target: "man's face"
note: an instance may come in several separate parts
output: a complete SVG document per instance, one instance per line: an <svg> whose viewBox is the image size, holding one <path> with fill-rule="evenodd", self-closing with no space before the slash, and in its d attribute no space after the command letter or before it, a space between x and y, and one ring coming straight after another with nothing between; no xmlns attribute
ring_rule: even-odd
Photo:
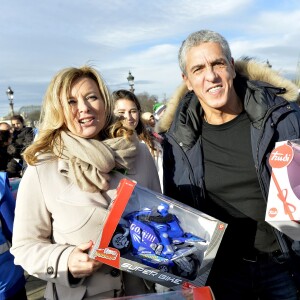
<svg viewBox="0 0 300 300"><path fill-rule="evenodd" d="M233 84L233 80L235 77L235 73L233 61L229 62L225 55L223 53L221 46L217 43L207 42L209 43L203 43L189 50L186 55L186 70L187 76L183 75L185 81L189 90L193 90L195 93L204 109L213 110L213 109L224 110L229 107L229 108L235 94Z"/></svg>
<svg viewBox="0 0 300 300"><path fill-rule="evenodd" d="M12 127L15 131L19 131L24 127L22 123L23 122L21 122L18 120L12 120L11 123L12 123Z"/></svg>

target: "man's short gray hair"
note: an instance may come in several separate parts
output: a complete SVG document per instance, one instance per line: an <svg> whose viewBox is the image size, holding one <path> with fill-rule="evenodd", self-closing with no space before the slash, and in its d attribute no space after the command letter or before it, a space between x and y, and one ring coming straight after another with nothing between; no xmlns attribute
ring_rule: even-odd
<svg viewBox="0 0 300 300"><path fill-rule="evenodd" d="M190 49L199 45L203 43L211 42L215 43L219 43L222 49L224 54L228 60L229 61L231 61L231 51L229 45L227 41L223 36L216 32L209 30L201 30L190 34L183 42L179 50L178 56L179 64L181 70L183 74L187 76L186 67L186 57L187 53Z"/></svg>

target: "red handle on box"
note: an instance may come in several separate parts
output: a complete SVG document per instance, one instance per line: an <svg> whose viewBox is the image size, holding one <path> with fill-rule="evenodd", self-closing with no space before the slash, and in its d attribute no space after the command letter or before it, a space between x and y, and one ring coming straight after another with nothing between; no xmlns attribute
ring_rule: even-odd
<svg viewBox="0 0 300 300"><path fill-rule="evenodd" d="M98 248L103 248L108 247L114 232L118 224L128 202L136 184L136 183L130 180L126 179L121 179L119 185L116 199L114 201L110 210L109 215L107 219L103 228L101 240Z"/></svg>

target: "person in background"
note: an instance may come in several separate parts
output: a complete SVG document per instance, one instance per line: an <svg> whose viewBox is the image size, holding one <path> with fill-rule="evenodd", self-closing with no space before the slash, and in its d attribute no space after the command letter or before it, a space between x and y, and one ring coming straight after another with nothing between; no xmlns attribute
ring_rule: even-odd
<svg viewBox="0 0 300 300"><path fill-rule="evenodd" d="M14 217L15 201L12 194L11 194L9 181L6 172L0 172L0 299L7 300L27 300L25 285L26 281L25 282L24 271L20 266L14 264L14 259L13 255L9 251L11 245L12 239L12 234Z"/></svg>
<svg viewBox="0 0 300 300"><path fill-rule="evenodd" d="M102 78L94 68L84 66L79 68L68 68L61 70L54 76L47 89L43 103L39 131L35 141L24 151L24 158L28 164L20 184L17 197L11 253L15 256L15 263L21 265L28 273L48 282L45 294L46 299L80 300L85 299L101 299L154 292L154 286L128 273L124 273L89 257L88 252L92 245L97 239L105 221L109 206L116 194L116 189L121 179L125 176L150 189L160 192L159 180L153 160L146 146L140 143L134 132L125 128L121 122L114 122L113 103L110 93Z"/></svg>
<svg viewBox="0 0 300 300"><path fill-rule="evenodd" d="M217 33L209 30L203 30L190 34L179 49L179 62L184 82L167 106L167 110L159 122L159 131L164 133L164 188L165 194L194 207L228 224L206 284L211 286L216 298L220 300L240 299L245 300L294 300L299 299L295 278L291 273L291 254L288 242L282 234L265 222L266 201L268 197L271 169L268 160L270 153L278 141L297 139L300 137L300 109L294 101L297 97L297 88L288 80L280 77L277 72L251 59L245 59L235 62L231 55L230 47L224 37Z"/></svg>
<svg viewBox="0 0 300 300"><path fill-rule="evenodd" d="M21 153L32 143L34 136L33 132L33 128L25 126L23 117L20 115L15 115L11 117L11 121L13 132L13 137L12 144L15 148L14 157L17 158L21 159L22 158Z"/></svg>
<svg viewBox="0 0 300 300"><path fill-rule="evenodd" d="M11 117L12 128L13 132L12 141L7 150L10 155L15 159L16 163L14 163L9 167L11 173L15 174L19 174L18 177L22 177L22 172L23 171L19 172L19 167L21 167L21 170L25 169L25 165L23 160L22 153L32 142L34 138L33 131L32 127L27 127L25 126L23 117L20 115L15 115Z"/></svg>
<svg viewBox="0 0 300 300"><path fill-rule="evenodd" d="M141 114L141 118L145 125L147 130L151 133L154 131L155 126L156 122L153 114L149 112L145 112Z"/></svg>
<svg viewBox="0 0 300 300"><path fill-rule="evenodd" d="M160 144L161 144L162 140L162 136L161 136L155 131L156 121L154 117L154 115L149 112L145 112L141 114L141 119L145 125L147 130L148 130L155 140L156 141Z"/></svg>
<svg viewBox="0 0 300 300"><path fill-rule="evenodd" d="M127 90L118 90L113 92L114 108L114 114L122 120L125 127L132 130L135 130L138 136L139 140L147 145L154 160L158 173L160 180L161 186L162 188L162 180L163 176L162 171L162 148L160 144L150 131L148 131L145 124L143 122L141 117L142 111L140 103L138 99L135 94Z"/></svg>
<svg viewBox="0 0 300 300"><path fill-rule="evenodd" d="M6 130L11 131L12 129L10 125L8 123L4 122L0 122L0 130Z"/></svg>
<svg viewBox="0 0 300 300"><path fill-rule="evenodd" d="M155 152L155 147L152 139L150 133L146 130L146 126L144 124L141 120L140 115L141 117L142 111L141 106L139 101L135 94L127 90L117 90L112 93L114 104L114 114L121 120L122 120L125 127L132 130L135 130L140 141L143 141L148 147L152 155L154 150Z"/></svg>
<svg viewBox="0 0 300 300"><path fill-rule="evenodd" d="M0 129L0 171L5 172L7 172L7 176L10 178L17 177L21 177L22 167L13 157L13 156L8 153L8 148L11 143L12 139L12 134L8 127L2 126L2 128L8 128L4 130Z"/></svg>
<svg viewBox="0 0 300 300"><path fill-rule="evenodd" d="M166 105L162 103L157 103L153 105L153 107L154 117L156 121L160 121L159 120L163 115L166 109Z"/></svg>
<svg viewBox="0 0 300 300"><path fill-rule="evenodd" d="M6 172L8 163L12 158L7 152L7 148L8 146L11 142L12 136L9 130L4 130L0 129L0 171L5 172Z"/></svg>

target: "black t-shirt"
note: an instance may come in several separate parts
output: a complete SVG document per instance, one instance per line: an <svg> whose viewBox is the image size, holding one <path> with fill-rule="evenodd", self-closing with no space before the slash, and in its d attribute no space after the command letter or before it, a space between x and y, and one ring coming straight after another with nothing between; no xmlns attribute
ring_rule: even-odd
<svg viewBox="0 0 300 300"><path fill-rule="evenodd" d="M265 216L266 205L261 192L256 172L252 153L250 131L250 121L244 111L238 116L229 122L219 125L213 125L203 122L202 142L204 157L204 167L206 194L207 199L206 204L206 210L213 216L229 224L226 235L227 242L243 251L256 245L259 250L273 251L273 246L275 239L271 229L264 220ZM257 235L257 230L264 230ZM259 238L255 241L256 236Z"/></svg>

